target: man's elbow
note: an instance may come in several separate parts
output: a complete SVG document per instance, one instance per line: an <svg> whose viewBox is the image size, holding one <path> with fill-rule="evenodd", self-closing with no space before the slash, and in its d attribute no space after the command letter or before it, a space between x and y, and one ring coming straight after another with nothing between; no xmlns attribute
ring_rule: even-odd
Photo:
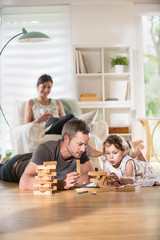
<svg viewBox="0 0 160 240"><path fill-rule="evenodd" d="M19 189L22 190L33 190L33 182L32 181L28 181L24 178L22 177L24 176L22 176L19 182Z"/></svg>

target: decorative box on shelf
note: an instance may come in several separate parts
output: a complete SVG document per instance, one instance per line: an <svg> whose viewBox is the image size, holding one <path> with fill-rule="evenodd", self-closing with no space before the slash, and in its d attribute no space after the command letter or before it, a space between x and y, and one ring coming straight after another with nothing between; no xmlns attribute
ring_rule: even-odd
<svg viewBox="0 0 160 240"><path fill-rule="evenodd" d="M129 133L129 127L109 127L109 133L111 134L122 133L120 134L125 133Z"/></svg>
<svg viewBox="0 0 160 240"><path fill-rule="evenodd" d="M97 94L91 93L92 94L86 93L88 94L81 94L80 99L80 101L99 101L99 97L97 96L95 95Z"/></svg>

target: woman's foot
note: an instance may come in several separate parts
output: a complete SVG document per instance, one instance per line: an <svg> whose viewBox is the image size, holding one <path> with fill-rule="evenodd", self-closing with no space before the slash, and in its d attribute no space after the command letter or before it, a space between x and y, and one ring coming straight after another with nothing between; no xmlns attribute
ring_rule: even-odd
<svg viewBox="0 0 160 240"><path fill-rule="evenodd" d="M96 157L94 158L102 156L103 153L95 149L94 149L89 145L87 145L87 147L88 153L90 157Z"/></svg>
<svg viewBox="0 0 160 240"><path fill-rule="evenodd" d="M138 159L139 160L143 161L147 161L147 160L142 151L144 149L144 145L142 143L144 142L141 140L137 140L139 141L132 142L132 145L134 149L133 156L133 158L137 157Z"/></svg>
<svg viewBox="0 0 160 240"><path fill-rule="evenodd" d="M3 164L8 160L10 159L7 157L6 157L2 158L2 160L0 162L0 164Z"/></svg>

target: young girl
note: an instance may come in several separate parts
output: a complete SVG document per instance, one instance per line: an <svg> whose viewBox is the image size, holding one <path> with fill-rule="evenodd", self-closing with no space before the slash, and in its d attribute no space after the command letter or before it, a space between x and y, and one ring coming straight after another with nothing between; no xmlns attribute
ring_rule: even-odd
<svg viewBox="0 0 160 240"><path fill-rule="evenodd" d="M103 166L103 170L108 172L110 174L112 183L114 185L118 184L116 183L123 184L132 184L137 183L141 185L141 186L145 186L160 185L160 177L159 177L154 173L153 169L149 163L147 161L143 155L140 149L136 149L139 160L134 159L128 155L130 148L131 150L131 145L122 137L118 135L109 135L105 141L103 146L104 148L104 155L105 157ZM142 143L137 143L134 147L138 147L138 145Z"/></svg>

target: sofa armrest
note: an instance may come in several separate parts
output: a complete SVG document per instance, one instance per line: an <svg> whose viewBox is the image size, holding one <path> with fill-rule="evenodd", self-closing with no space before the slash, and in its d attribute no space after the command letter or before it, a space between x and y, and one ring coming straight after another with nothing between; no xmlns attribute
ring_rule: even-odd
<svg viewBox="0 0 160 240"><path fill-rule="evenodd" d="M45 134L44 130L40 124L38 123L27 123L29 124L25 124L18 126L14 127L11 129L11 133L12 151L12 155L21 154L26 153L33 152L39 144L50 140L57 140L61 138L61 135L54 134L46 135Z"/></svg>
<svg viewBox="0 0 160 240"><path fill-rule="evenodd" d="M42 143L48 141L53 140L57 140L61 138L61 135L55 134L45 134L44 130L40 124L36 123L34 124L30 127L29 132L28 138L29 146L30 150L34 151L37 146Z"/></svg>
<svg viewBox="0 0 160 240"><path fill-rule="evenodd" d="M28 143L28 134L30 129L33 124L34 123L30 123L26 124L13 127L10 132L11 136L12 150L12 154L13 156L17 154L20 154L29 152Z"/></svg>

